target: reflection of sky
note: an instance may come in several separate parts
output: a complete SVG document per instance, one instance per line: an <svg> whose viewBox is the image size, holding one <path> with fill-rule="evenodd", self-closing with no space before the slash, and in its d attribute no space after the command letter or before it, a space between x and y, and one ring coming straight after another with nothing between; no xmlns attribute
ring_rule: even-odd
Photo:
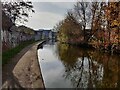
<svg viewBox="0 0 120 90"><path fill-rule="evenodd" d="M53 45L49 46L51 45L45 45L43 49L39 49L38 51L38 55L40 56L38 56L41 68L42 74L43 74L43 78L45 83L45 86L48 88L52 88L52 87L56 88L61 87L62 89L62 87L64 88L70 86L71 86L69 80L64 80L63 75L64 71L64 67L62 63L57 59L59 58L54 55L54 47Z"/></svg>

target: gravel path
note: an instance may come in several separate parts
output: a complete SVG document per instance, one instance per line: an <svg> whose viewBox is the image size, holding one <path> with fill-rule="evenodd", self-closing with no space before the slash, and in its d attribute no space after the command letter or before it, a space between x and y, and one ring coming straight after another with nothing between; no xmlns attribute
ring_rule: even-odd
<svg viewBox="0 0 120 90"><path fill-rule="evenodd" d="M40 42L33 44L28 46L28 47L25 48L19 53L7 64L2 68L2 88L43 88L44 90L44 86L41 72L39 67L37 53L37 46L42 42Z"/></svg>

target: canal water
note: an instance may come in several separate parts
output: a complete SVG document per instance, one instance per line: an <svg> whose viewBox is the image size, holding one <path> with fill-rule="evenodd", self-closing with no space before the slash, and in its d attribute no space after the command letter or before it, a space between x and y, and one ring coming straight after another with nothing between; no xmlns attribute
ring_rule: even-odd
<svg viewBox="0 0 120 90"><path fill-rule="evenodd" d="M45 86L45 88L120 88L120 56L116 55L110 55L105 53L101 53L94 50L90 50L84 49L66 44L61 44L57 42L51 40L47 42L43 45L43 46L38 49L38 56L41 70Z"/></svg>

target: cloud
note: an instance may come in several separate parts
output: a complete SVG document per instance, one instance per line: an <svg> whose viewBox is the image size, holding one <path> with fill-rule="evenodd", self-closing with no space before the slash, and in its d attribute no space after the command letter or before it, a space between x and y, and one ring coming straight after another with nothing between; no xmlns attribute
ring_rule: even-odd
<svg viewBox="0 0 120 90"><path fill-rule="evenodd" d="M28 19L30 21L26 23L26 26L30 27L34 29L47 28L53 28L56 24L57 23L62 20L63 20L63 19L65 16L68 10L73 8L74 3L72 2L58 2L60 3L56 2L33 2L33 7L34 5L35 12L36 13L32 14L29 15L33 16Z"/></svg>
<svg viewBox="0 0 120 90"><path fill-rule="evenodd" d="M34 8L37 10L35 11L41 12L42 11L47 12L56 13L62 15L63 15L68 11L66 10L72 9L73 3L74 2L38 2L40 3L36 2L33 2Z"/></svg>
<svg viewBox="0 0 120 90"><path fill-rule="evenodd" d="M58 21L62 20L64 17L60 15L54 13L46 12L37 12L31 16L33 17L31 18L30 18L28 23L25 24L30 27L35 29L46 28L53 28L53 27L57 22L58 24Z"/></svg>

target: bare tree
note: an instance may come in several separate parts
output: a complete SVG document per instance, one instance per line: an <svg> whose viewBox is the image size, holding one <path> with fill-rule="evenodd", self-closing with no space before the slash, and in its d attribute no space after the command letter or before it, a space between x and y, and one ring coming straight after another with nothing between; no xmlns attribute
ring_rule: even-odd
<svg viewBox="0 0 120 90"><path fill-rule="evenodd" d="M88 9L89 3L87 2L77 2L77 3L74 8L74 9L76 16L76 17L78 21L82 26L83 33L84 39L84 43L86 43L86 29L88 21L88 16L89 16L87 12L89 11L87 11Z"/></svg>
<svg viewBox="0 0 120 90"><path fill-rule="evenodd" d="M92 17L91 28L91 34L93 29L94 29L93 26L96 13L96 12L98 8L99 3L97 2L92 2L91 9L92 13Z"/></svg>

